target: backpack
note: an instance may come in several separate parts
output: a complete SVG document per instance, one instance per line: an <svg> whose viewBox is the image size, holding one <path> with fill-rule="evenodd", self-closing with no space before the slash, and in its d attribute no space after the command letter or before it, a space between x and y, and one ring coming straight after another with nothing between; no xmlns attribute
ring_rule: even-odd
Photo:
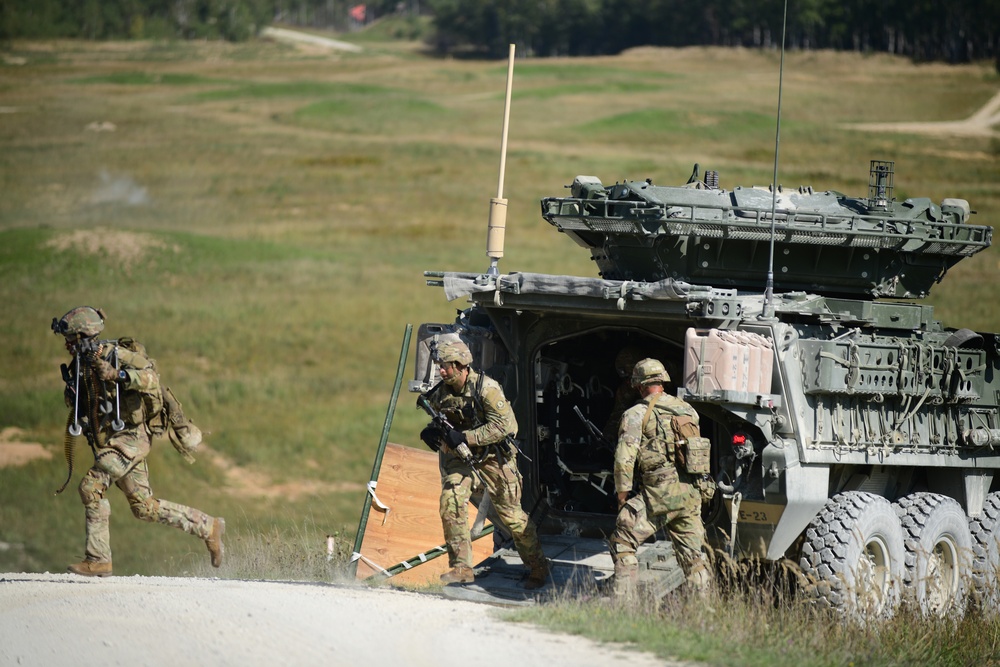
<svg viewBox="0 0 1000 667"><path fill-rule="evenodd" d="M700 428L692 416L678 412L677 405L672 405L673 401L662 403L657 399L649 404L643 422L643 427L655 410L671 415L671 427L675 435L674 450L674 455L678 469L683 470L692 475L701 476L710 472L711 452L711 444L708 439L700 436Z"/></svg>
<svg viewBox="0 0 1000 667"><path fill-rule="evenodd" d="M194 455L202 441L202 432L195 424L185 417L181 404L170 389L161 383L158 391L153 392L139 391L142 401L145 422L150 429L153 436L161 436L166 433L173 447L190 463L194 463ZM145 346L131 338L123 338L116 341L120 347L146 359L154 372L159 376L155 361L147 355Z"/></svg>

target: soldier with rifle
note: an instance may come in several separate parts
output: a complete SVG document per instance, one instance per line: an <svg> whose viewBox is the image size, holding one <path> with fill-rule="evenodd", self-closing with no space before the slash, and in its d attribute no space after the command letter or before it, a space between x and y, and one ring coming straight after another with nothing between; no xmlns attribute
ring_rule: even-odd
<svg viewBox="0 0 1000 667"><path fill-rule="evenodd" d="M472 493L474 479L482 483L490 497L500 521L511 535L518 553L529 571L524 587L530 589L542 588L549 576L549 568L538 539L535 527L521 506L522 478L517 466L517 450L513 442L517 429L516 419L499 383L471 367L472 354L464 342L456 341L438 344L435 353L442 381L418 399L418 404L432 416L433 422L421 432L421 439L433 450L439 452L442 483L440 510L450 568L440 579L445 583L473 583L471 532L468 523L468 504Z"/></svg>
<svg viewBox="0 0 1000 667"><path fill-rule="evenodd" d="M94 463L80 481L79 492L86 518L85 560L68 566L68 571L79 575L105 577L113 574L110 540L110 501L104 496L112 483L124 492L135 518L174 527L200 538L208 546L212 567L220 567L223 555L224 518L210 516L199 510L155 497L150 486L147 460L153 436L168 432L173 445L187 457L200 444L201 432L183 416L180 405L167 387L162 387L153 361L146 356L144 347L132 339L98 340L97 336L104 328L105 315L98 309L83 305L52 321L53 332L64 337L67 351L74 357L72 365L62 365L66 402L69 412L64 446L69 470L66 481L56 493L61 493L72 477L74 438L84 433L94 456Z"/></svg>

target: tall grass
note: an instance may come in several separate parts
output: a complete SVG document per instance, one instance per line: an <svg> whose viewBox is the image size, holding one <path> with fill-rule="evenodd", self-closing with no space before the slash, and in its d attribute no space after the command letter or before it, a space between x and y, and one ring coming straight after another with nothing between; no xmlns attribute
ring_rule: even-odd
<svg viewBox="0 0 1000 667"><path fill-rule="evenodd" d="M527 622L605 642L623 643L667 660L736 667L769 667L791 665L802 667L929 665L935 667L1000 664L1000 636L995 613L971 613L960 619L923 616L915 606L905 606L891 618L858 623L839 617L796 598L785 577L769 569L722 578L706 598L680 590L659 601L644 599L620 601L600 597L564 598L553 604L520 609L504 614L510 620Z"/></svg>

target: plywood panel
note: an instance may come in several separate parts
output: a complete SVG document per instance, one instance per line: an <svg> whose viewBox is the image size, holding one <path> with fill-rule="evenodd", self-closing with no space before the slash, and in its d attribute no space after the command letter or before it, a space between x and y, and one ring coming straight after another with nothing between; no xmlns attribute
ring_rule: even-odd
<svg viewBox="0 0 1000 667"><path fill-rule="evenodd" d="M360 552L364 559L358 561L356 578L363 579L378 572L363 560L368 559L386 570L444 543L444 537L439 515L440 477L437 454L392 443L387 443L378 475L375 491L378 499L390 509L386 513L373 501L365 529ZM447 555L443 555L392 577L393 582L416 584L437 582L440 575L448 569ZM492 537L487 536L473 543L474 563L480 562L493 552ZM470 528L476 514L476 507L470 503L469 509Z"/></svg>

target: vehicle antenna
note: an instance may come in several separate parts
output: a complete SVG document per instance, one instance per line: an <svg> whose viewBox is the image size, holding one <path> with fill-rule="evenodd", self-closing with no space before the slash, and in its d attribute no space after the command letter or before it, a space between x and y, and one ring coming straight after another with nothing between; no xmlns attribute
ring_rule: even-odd
<svg viewBox="0 0 1000 667"><path fill-rule="evenodd" d="M508 66L501 143L499 174L497 196L490 201L487 242L487 255L490 259L490 266L487 272L488 276L499 276L498 261L504 254L505 231L508 201L503 196L509 118L515 48L515 44L509 44Z"/></svg>
<svg viewBox="0 0 1000 667"><path fill-rule="evenodd" d="M779 70L779 82L773 175L771 188L772 194L770 241L769 250L769 259L765 291L765 300L762 317L767 319L774 318L773 292L774 280L774 252L776 228L776 202L778 186L777 181L780 141L781 108L783 81L783 69L785 49L785 37L787 18L787 0L784 1L783 20L781 39L781 52Z"/></svg>

